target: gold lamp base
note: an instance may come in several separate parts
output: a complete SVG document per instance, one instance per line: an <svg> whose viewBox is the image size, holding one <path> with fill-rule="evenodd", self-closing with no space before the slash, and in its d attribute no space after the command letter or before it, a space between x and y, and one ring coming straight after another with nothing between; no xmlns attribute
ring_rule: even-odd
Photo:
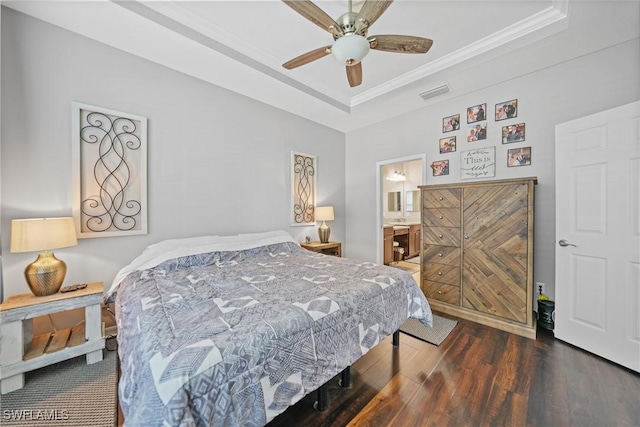
<svg viewBox="0 0 640 427"><path fill-rule="evenodd" d="M318 233L320 242L323 243L328 243L329 241L330 233L331 229L327 226L325 221L324 220L322 224L318 229Z"/></svg>
<svg viewBox="0 0 640 427"><path fill-rule="evenodd" d="M38 255L37 259L26 267L24 274L28 285L34 295L39 296L44 296L57 293L62 285L66 274L67 268L66 264L61 260L57 259L52 252L46 251Z"/></svg>

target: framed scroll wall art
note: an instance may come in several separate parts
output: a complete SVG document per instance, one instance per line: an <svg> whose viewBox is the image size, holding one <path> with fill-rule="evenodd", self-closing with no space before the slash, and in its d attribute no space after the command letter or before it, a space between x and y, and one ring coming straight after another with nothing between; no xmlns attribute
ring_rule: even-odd
<svg viewBox="0 0 640 427"><path fill-rule="evenodd" d="M72 104L73 212L78 238L108 237L147 234L147 118L81 103L74 103Z"/></svg>
<svg viewBox="0 0 640 427"><path fill-rule="evenodd" d="M315 226L316 181L317 161L317 156L291 151L291 183L292 187L291 198L291 226Z"/></svg>

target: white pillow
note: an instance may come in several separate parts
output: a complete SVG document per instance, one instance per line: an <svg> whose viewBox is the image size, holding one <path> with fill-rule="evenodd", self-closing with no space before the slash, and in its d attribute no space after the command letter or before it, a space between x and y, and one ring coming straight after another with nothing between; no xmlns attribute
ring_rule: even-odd
<svg viewBox="0 0 640 427"><path fill-rule="evenodd" d="M255 233L226 236L205 236L181 239L172 239L163 241L150 245L128 265L119 271L106 294L106 298L110 297L117 288L120 283L130 272L148 269L156 266L167 260L185 256L216 251L231 251L244 250L284 242L296 242L290 234L281 230L261 233Z"/></svg>
<svg viewBox="0 0 640 427"><path fill-rule="evenodd" d="M219 236L199 236L195 237L176 239L170 239L158 242L150 245L145 248L142 253L150 258L157 256L179 247L189 247L206 245L214 242Z"/></svg>

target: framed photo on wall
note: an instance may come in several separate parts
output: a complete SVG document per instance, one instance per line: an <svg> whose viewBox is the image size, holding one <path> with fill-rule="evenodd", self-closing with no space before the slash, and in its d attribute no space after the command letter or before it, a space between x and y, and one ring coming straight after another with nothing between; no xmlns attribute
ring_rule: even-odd
<svg viewBox="0 0 640 427"><path fill-rule="evenodd" d="M472 124L467 126L467 142L473 142L481 140L485 140L487 137L487 121L482 123L478 123Z"/></svg>
<svg viewBox="0 0 640 427"><path fill-rule="evenodd" d="M531 165L531 147L525 147L521 148L508 149L507 153L507 167L527 166Z"/></svg>
<svg viewBox="0 0 640 427"><path fill-rule="evenodd" d="M468 124L486 120L486 103L482 104L467 108L467 122Z"/></svg>
<svg viewBox="0 0 640 427"><path fill-rule="evenodd" d="M450 116L446 117L443 118L443 125L442 132L445 133L455 131L460 129L460 114Z"/></svg>
<svg viewBox="0 0 640 427"><path fill-rule="evenodd" d="M436 161L432 162L431 167L433 172L433 176L438 176L449 175L449 160L442 160L440 161Z"/></svg>
<svg viewBox="0 0 640 427"><path fill-rule="evenodd" d="M521 142L525 140L525 123L521 123L514 125L510 125L502 127L502 143L505 144L510 143Z"/></svg>
<svg viewBox="0 0 640 427"><path fill-rule="evenodd" d="M453 137L443 138L439 140L439 150L440 154L450 153L451 152L455 152L456 150L456 138L454 135Z"/></svg>
<svg viewBox="0 0 640 427"><path fill-rule="evenodd" d="M518 99L513 99L511 100L502 102L495 105L495 121L505 120L517 117L518 111Z"/></svg>

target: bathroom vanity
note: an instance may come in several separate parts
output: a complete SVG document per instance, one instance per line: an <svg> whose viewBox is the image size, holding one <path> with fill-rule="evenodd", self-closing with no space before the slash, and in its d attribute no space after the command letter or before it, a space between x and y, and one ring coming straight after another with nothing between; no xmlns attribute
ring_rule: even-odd
<svg viewBox="0 0 640 427"><path fill-rule="evenodd" d="M421 231L421 227L419 223L404 223L385 224L383 231L383 262L387 265L394 261L394 242L398 243L397 247L404 249L403 259L411 258L420 255Z"/></svg>

